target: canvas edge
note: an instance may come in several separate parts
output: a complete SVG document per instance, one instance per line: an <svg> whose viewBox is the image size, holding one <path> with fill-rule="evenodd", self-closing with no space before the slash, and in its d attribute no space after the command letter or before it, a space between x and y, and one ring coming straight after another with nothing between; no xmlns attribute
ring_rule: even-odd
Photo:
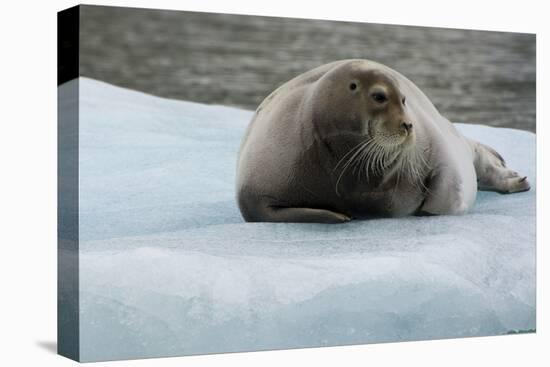
<svg viewBox="0 0 550 367"><path fill-rule="evenodd" d="M57 353L70 359L80 361L79 302L79 171L78 165L79 157L79 116L78 99L79 87L78 78L79 74L80 18L80 5L57 12L57 88L58 98L57 161L58 165L57 172L58 181L57 186L57 241L58 246L57 253ZM71 108L61 108L67 104L71 104ZM60 86L65 83L64 88Z"/></svg>

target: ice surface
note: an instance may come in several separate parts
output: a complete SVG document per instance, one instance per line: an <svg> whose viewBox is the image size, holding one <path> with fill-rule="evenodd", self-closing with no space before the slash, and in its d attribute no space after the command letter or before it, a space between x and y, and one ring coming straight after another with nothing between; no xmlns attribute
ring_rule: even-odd
<svg viewBox="0 0 550 367"><path fill-rule="evenodd" d="M533 190L513 196L479 192L474 208L465 216L417 217L352 222L340 225L243 223L234 198L235 161L241 138L253 112L238 109L162 99L89 79L80 78L80 314L81 357L84 361L396 341L503 334L515 330L535 329L535 134L522 131L456 124L464 134L496 148L504 156L510 166L529 176Z"/></svg>

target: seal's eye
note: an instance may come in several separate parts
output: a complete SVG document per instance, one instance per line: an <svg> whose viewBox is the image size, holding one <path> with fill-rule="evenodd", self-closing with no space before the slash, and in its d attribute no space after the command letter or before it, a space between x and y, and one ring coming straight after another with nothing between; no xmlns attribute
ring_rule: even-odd
<svg viewBox="0 0 550 367"><path fill-rule="evenodd" d="M404 96L402 99L402 104L405 105L406 99Z"/></svg>
<svg viewBox="0 0 550 367"><path fill-rule="evenodd" d="M372 94L372 98L377 102L379 103L383 103L387 101L387 98L385 94L381 92L376 92Z"/></svg>
<svg viewBox="0 0 550 367"><path fill-rule="evenodd" d="M357 84L353 82L351 84L350 82L349 89L353 91L357 89Z"/></svg>

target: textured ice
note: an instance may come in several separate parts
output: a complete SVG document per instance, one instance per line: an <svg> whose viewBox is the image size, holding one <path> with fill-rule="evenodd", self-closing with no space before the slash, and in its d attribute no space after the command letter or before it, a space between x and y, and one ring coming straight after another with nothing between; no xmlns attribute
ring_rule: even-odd
<svg viewBox="0 0 550 367"><path fill-rule="evenodd" d="M527 132L474 125L456 124L464 134L497 148L512 167L528 175L533 190L519 194L479 193L474 208L465 216L418 217L356 221L340 225L243 223L234 198L235 161L241 138L253 112L239 109L163 99L80 77L80 346L82 360L100 360L427 339L504 334L511 331L535 329L535 135Z"/></svg>

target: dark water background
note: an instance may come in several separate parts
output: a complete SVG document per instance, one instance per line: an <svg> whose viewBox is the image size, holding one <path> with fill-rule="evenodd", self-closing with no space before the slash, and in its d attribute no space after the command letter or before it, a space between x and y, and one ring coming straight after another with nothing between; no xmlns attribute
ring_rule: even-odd
<svg viewBox="0 0 550 367"><path fill-rule="evenodd" d="M424 91L444 116L453 121L480 123L535 131L536 56L535 35L511 33L447 29L265 17L108 7L81 6L81 43L80 74L118 85L165 97L215 104L231 105L253 110L276 87L304 71L335 60L351 58L366 58L383 63L405 75Z"/></svg>

